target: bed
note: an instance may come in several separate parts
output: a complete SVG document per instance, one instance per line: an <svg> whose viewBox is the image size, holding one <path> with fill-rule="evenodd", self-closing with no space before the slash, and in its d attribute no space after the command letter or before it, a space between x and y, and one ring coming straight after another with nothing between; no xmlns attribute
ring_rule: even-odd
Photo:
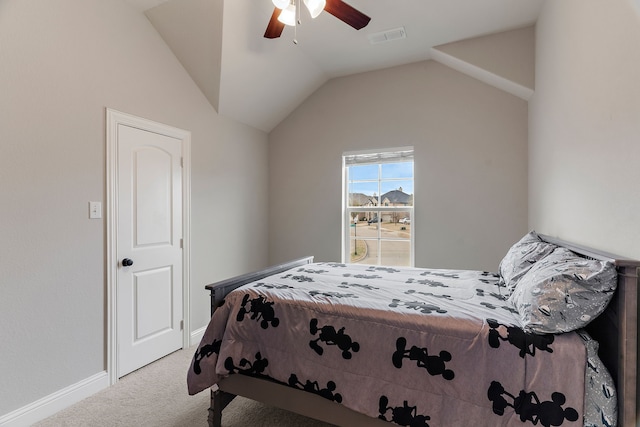
<svg viewBox="0 0 640 427"><path fill-rule="evenodd" d="M509 250L496 273L460 270L414 269L313 262L310 256L206 286L211 292L212 320L192 360L187 379L190 395L211 388L209 425L220 427L222 410L237 394L340 426L387 426L391 423L408 426L463 425L473 420L475 425L609 425L636 426L637 271L640 263L531 232ZM567 281L577 284L580 289L567 288Z"/></svg>

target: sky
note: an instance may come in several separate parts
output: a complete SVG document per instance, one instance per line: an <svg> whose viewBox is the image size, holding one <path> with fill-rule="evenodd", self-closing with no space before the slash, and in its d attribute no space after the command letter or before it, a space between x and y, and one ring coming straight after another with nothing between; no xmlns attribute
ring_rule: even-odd
<svg viewBox="0 0 640 427"><path fill-rule="evenodd" d="M413 162L399 162L397 163L387 163L379 164L349 166L349 193L362 193L370 196L384 194L389 191L401 188L404 193L413 194L414 190L413 185Z"/></svg>

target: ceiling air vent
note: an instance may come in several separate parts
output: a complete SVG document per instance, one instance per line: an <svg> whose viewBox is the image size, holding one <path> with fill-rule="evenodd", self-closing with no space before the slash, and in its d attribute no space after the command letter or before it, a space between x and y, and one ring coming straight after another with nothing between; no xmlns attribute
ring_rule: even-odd
<svg viewBox="0 0 640 427"><path fill-rule="evenodd" d="M368 37L371 44L378 44L387 42L406 38L406 33L404 27L400 27L398 28L392 29L381 32L370 34Z"/></svg>

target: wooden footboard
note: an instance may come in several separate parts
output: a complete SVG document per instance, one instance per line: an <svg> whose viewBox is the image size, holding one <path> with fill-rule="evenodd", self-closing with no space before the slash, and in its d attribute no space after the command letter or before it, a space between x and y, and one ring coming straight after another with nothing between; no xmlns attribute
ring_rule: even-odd
<svg viewBox="0 0 640 427"><path fill-rule="evenodd" d="M593 259L610 261L615 264L618 272L618 289L614 298L603 314L586 327L590 335L600 343L600 357L613 376L618 392L618 425L625 427L635 427L637 418L636 409L640 407L636 400L638 331L637 326L638 272L640 262L573 244L549 236L539 235L545 241L565 247L582 256ZM306 416L342 426L368 426L376 420L357 413L309 393L292 391L287 387L248 377L236 375L220 381L217 391L211 391L211 406L209 410L209 426L221 427L221 414L223 409L236 395L240 395L299 413ZM271 275L299 266L311 263L314 257L305 257L286 263L274 266L258 272L248 274L206 286L211 292L211 306L212 314L223 301L225 296L235 288Z"/></svg>
<svg viewBox="0 0 640 427"><path fill-rule="evenodd" d="M211 316L215 312L216 308L222 304L226 295L233 290L243 285L280 272L288 270L295 267L309 264L314 261L312 256L297 259L292 261L269 267L263 270L246 274L205 286L210 291L211 305ZM211 401L208 418L209 426L216 427L221 427L221 420L222 410L232 401L236 394L226 392L219 388L215 390L213 387L211 393Z"/></svg>

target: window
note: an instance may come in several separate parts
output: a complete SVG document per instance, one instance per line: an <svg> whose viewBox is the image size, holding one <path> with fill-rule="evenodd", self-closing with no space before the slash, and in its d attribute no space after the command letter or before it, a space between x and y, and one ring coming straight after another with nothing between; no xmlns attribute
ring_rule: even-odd
<svg viewBox="0 0 640 427"><path fill-rule="evenodd" d="M344 208L343 225L343 243L342 262L378 265L414 266L414 242L412 230L414 226L414 165L413 146L388 150L344 153L343 158L343 204Z"/></svg>

